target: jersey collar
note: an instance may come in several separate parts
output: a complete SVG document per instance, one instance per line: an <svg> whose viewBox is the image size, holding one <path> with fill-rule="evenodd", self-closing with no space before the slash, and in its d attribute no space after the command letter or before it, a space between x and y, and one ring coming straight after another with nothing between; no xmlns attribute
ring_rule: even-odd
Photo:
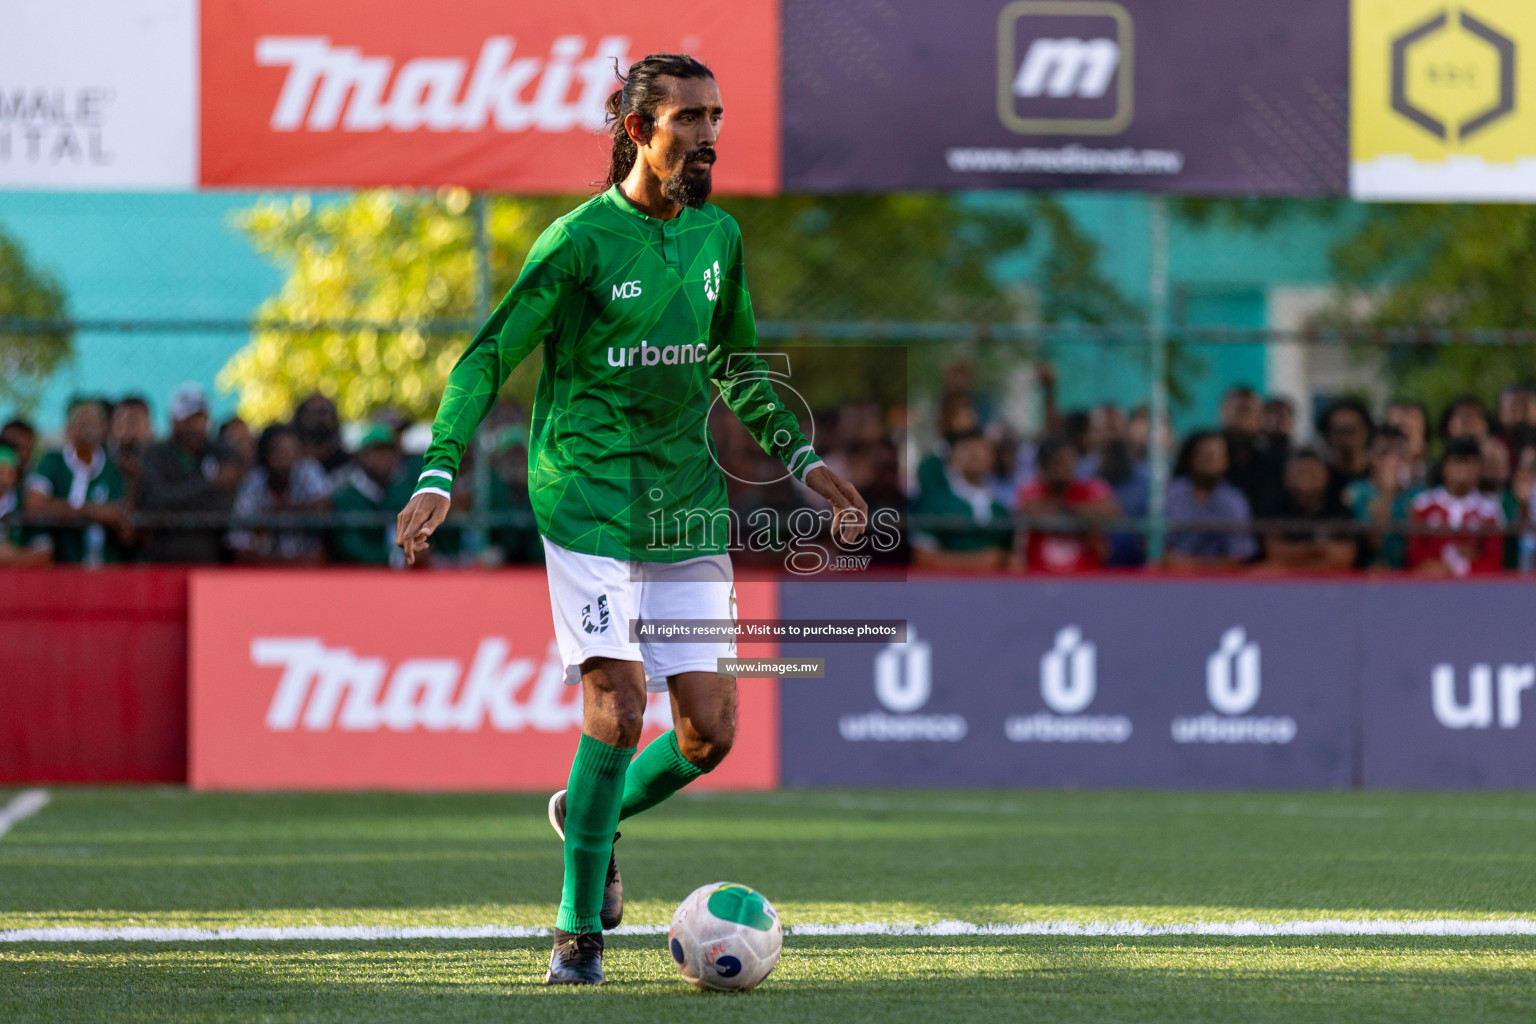
<svg viewBox="0 0 1536 1024"><path fill-rule="evenodd" d="M679 225L694 211L688 206L683 206L678 216L669 220L664 220L650 216L633 205L623 193L619 185L615 183L603 196L612 206L644 223L664 228L668 225Z"/></svg>

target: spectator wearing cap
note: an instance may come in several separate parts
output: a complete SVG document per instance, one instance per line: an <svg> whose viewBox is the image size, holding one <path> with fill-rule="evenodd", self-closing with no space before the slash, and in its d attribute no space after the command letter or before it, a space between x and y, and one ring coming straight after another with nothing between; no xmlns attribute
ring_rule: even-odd
<svg viewBox="0 0 1536 1024"><path fill-rule="evenodd" d="M1264 565L1273 571L1338 571L1350 569L1356 562L1358 546L1351 532L1330 528L1329 524L1347 523L1353 518L1338 496L1330 488L1329 467L1317 450L1303 448L1293 454L1286 465L1284 492L1276 510L1277 516L1293 522L1282 529L1267 532L1264 537Z"/></svg>
<svg viewBox="0 0 1536 1024"><path fill-rule="evenodd" d="M51 547L46 538L32 537L19 523L21 504L19 496L20 460L15 450L7 445L0 445L0 567L19 567L43 565L51 561Z"/></svg>
<svg viewBox="0 0 1536 1024"><path fill-rule="evenodd" d="M1412 521L1419 526L1464 531L1465 535L1414 535L1408 543L1409 564L1414 571L1424 575L1464 577L1476 573L1495 572L1502 568L1504 559L1502 537L1494 531L1502 527L1504 520L1499 503L1477 489L1483 470L1483 455L1480 442L1472 437L1459 437L1448 442L1441 466L1442 484L1419 495L1412 503Z"/></svg>
<svg viewBox="0 0 1536 1024"><path fill-rule="evenodd" d="M332 506L338 514L375 515L398 511L410 498L411 482L399 474L401 455L395 431L384 423L372 423L363 433L352 461L335 473ZM395 560L394 523L367 524L359 522L345 524L332 531L331 546L338 562L359 565L390 565Z"/></svg>
<svg viewBox="0 0 1536 1024"><path fill-rule="evenodd" d="M124 502L124 482L104 446L109 422L105 403L97 399L79 399L70 404L63 448L46 454L26 480L25 511L30 515L65 521L64 525L49 528L54 561L63 564L97 564L122 561L126 545L132 542L134 534Z"/></svg>
<svg viewBox="0 0 1536 1024"><path fill-rule="evenodd" d="M1251 533L1242 528L1251 521L1250 505L1241 490L1228 481L1228 441L1225 432L1198 431L1185 440L1176 461L1175 475L1168 487L1165 514L1170 522L1194 524L1207 523L1225 528L1204 533L1180 528L1169 532L1166 541L1165 566L1175 570L1225 571L1239 567L1257 555L1257 545Z"/></svg>
<svg viewBox="0 0 1536 1024"><path fill-rule="evenodd" d="M914 512L935 521L912 533L913 564L923 567L956 571L983 571L1003 568L1008 561L1012 532L1008 509L994 498L987 483L995 458L991 440L979 429L974 428L950 436L950 448L943 475L930 483L922 493Z"/></svg>
<svg viewBox="0 0 1536 1024"><path fill-rule="evenodd" d="M321 512L329 506L329 487L326 474L319 462L302 454L298 433L290 425L278 424L267 427L257 440L257 464L245 476L237 490L233 512L235 523L226 540L237 561L259 564L316 564L324 560L323 532L314 528L264 523L260 519L276 514Z"/></svg>
<svg viewBox="0 0 1536 1024"><path fill-rule="evenodd" d="M1069 573L1095 569L1102 566L1109 546L1098 524L1120 516L1111 488L1100 478L1079 478L1078 450L1069 439L1058 436L1045 439L1040 446L1038 458L1039 476L1021 489L1018 500L1019 513L1031 519L1066 521L1068 528L1032 526L1019 534L1018 542L1026 569L1051 573Z"/></svg>
<svg viewBox="0 0 1536 1024"><path fill-rule="evenodd" d="M209 438L209 418L206 397L196 383L186 383L177 388L170 401L171 433L166 439L150 445L144 453L140 508L150 514L202 513L227 517L246 467L231 448ZM219 562L224 559L223 530L215 524L193 526L153 525L144 556L152 562L189 563Z"/></svg>

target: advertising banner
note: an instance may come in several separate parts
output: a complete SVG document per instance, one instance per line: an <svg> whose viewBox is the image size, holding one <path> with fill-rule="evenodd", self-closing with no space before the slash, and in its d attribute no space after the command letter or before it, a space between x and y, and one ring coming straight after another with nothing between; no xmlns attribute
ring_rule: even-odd
<svg viewBox="0 0 1536 1024"><path fill-rule="evenodd" d="M1465 201L1530 201L1536 198L1536 5L1527 0L1352 0L1351 138L1351 195L1365 200Z"/></svg>
<svg viewBox="0 0 1536 1024"><path fill-rule="evenodd" d="M196 186L197 62L197 0L53 0L7 4L0 39L0 188L87 189L186 189Z"/></svg>
<svg viewBox="0 0 1536 1024"><path fill-rule="evenodd" d="M1529 583L1460 583L1411 587L1391 586L1372 589L1364 606L1362 625L1362 682L1363 781L1368 786L1455 788L1536 786L1536 633L1530 628L1536 606Z"/></svg>
<svg viewBox="0 0 1536 1024"><path fill-rule="evenodd" d="M408 0L207 0L202 17L202 182L210 186L434 186L448 184L521 193L588 193L606 174L609 144L602 136L605 99L617 85L614 71L653 51L685 51L713 65L726 109L715 177L717 191L770 194L779 187L779 10L776 0L749 0L729 4L676 0L664 9L609 0L513 5L489 0L439 0L427 9Z"/></svg>
<svg viewBox="0 0 1536 1024"><path fill-rule="evenodd" d="M917 0L862 0L833 4L817 0L784 0L784 186L787 191L825 192L1006 187L1148 189L1180 192L1285 195L1342 194L1348 167L1348 7L1344 0L1293 0L1285 4L1236 4L1219 0L967 0L939 4Z"/></svg>
<svg viewBox="0 0 1536 1024"><path fill-rule="evenodd" d="M203 789L385 789L408 790L557 789L565 785L582 721L581 687L567 687L554 637L544 573L530 570L471 574L397 574L357 571L193 573L190 602L190 785ZM697 784L702 787L767 788L778 783L777 683L769 678L740 682L738 735L730 758ZM773 585L742 583L737 588L741 618L777 617ZM667 696L650 696L642 745L672 725ZM743 657L772 656L772 644L743 644Z"/></svg>
<svg viewBox="0 0 1536 1024"><path fill-rule="evenodd" d="M924 582L885 585L785 584L781 592L785 617L849 616L907 619L908 641L880 646L785 644L785 655L825 657L825 679L782 682L783 782L787 785L1342 787L1351 784L1355 751L1351 726L1358 625L1357 589L1340 586L1178 582Z"/></svg>

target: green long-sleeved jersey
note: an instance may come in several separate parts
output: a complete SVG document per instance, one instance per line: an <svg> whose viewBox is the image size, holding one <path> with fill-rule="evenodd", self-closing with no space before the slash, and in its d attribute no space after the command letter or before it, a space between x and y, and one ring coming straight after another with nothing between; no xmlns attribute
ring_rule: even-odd
<svg viewBox="0 0 1536 1024"><path fill-rule="evenodd" d="M537 345L545 355L534 406L529 456L530 494L541 534L568 550L617 558L669 562L725 550L726 487L707 424L714 380L722 398L761 446L800 479L820 462L794 416L780 401L757 345L738 224L722 210L708 205L664 221L642 214L614 187L555 221L536 241L516 282L452 370L433 427L433 436L415 492L450 494L464 451L508 375Z"/></svg>

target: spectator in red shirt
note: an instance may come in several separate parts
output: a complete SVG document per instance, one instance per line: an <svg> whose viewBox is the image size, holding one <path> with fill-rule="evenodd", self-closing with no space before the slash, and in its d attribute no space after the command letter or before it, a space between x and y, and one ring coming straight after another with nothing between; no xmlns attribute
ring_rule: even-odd
<svg viewBox="0 0 1536 1024"><path fill-rule="evenodd" d="M1468 536L1416 535L1409 539L1409 566L1422 575L1463 577L1476 573L1498 572L1503 566L1503 539L1497 532L1484 532L1502 527L1504 520L1499 502L1478 490L1483 458L1479 442L1470 437L1461 437L1448 442L1441 466L1442 485L1419 495L1413 502L1411 516L1414 524L1467 531Z"/></svg>
<svg viewBox="0 0 1536 1024"><path fill-rule="evenodd" d="M1041 443L1037 458L1038 476L1018 491L1018 511L1029 519L1068 520L1067 530L1029 529L1019 534L1018 545L1023 552L1025 568L1036 571L1066 573L1091 570L1102 566L1108 544L1097 524L1119 517L1119 509L1109 485L1097 477L1077 478L1078 453L1073 443L1063 437L1051 437Z"/></svg>

